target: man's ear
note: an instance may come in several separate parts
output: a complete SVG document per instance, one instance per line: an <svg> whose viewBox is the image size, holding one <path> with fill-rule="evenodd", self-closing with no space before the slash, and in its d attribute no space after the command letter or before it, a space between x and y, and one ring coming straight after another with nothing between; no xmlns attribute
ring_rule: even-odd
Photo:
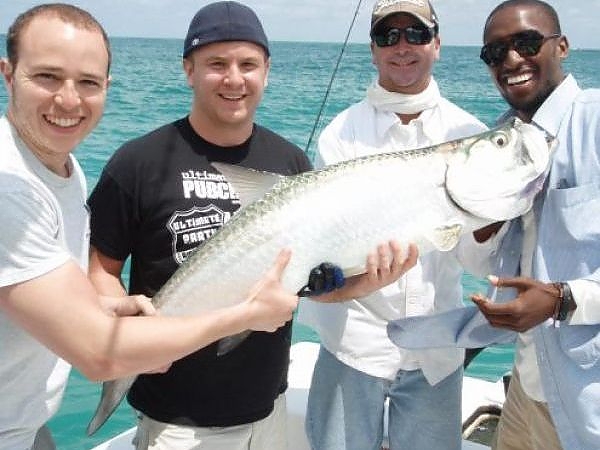
<svg viewBox="0 0 600 450"><path fill-rule="evenodd" d="M438 61L440 57L441 39L438 33L436 35L434 38L434 45L436 54L435 59L437 61Z"/></svg>
<svg viewBox="0 0 600 450"><path fill-rule="evenodd" d="M13 74L13 67L12 65L7 58L0 58L0 72L3 76L7 87L11 84L12 84Z"/></svg>
<svg viewBox="0 0 600 450"><path fill-rule="evenodd" d="M266 66L264 83L264 87L265 89L268 85L268 80L270 69L271 58L269 57L266 62Z"/></svg>
<svg viewBox="0 0 600 450"><path fill-rule="evenodd" d="M562 60L566 59L569 53L569 43L567 37L563 35L563 36L560 37L560 40L558 45L559 55L560 59Z"/></svg>
<svg viewBox="0 0 600 450"><path fill-rule="evenodd" d="M371 56L371 60L372 64L376 66L376 63L374 51L375 45L373 41L371 40L370 44Z"/></svg>
<svg viewBox="0 0 600 450"><path fill-rule="evenodd" d="M194 65L193 61L189 58L183 58L182 61L182 65L188 84L189 87L193 87L193 83L192 82L191 77L193 73Z"/></svg>

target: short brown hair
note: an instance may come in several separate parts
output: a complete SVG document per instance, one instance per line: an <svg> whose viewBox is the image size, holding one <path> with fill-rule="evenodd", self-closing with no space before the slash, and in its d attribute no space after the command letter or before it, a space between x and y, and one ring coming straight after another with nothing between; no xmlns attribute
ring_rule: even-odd
<svg viewBox="0 0 600 450"><path fill-rule="evenodd" d="M88 12L80 8L73 5L61 3L47 3L32 7L18 16L9 28L6 37L6 50L8 59L13 68L17 66L18 58L19 41L23 31L36 17L44 15L58 18L66 23L72 24L76 27L92 31L99 31L103 38L108 55L108 62L107 73L109 72L112 58L109 39L104 29L98 21Z"/></svg>

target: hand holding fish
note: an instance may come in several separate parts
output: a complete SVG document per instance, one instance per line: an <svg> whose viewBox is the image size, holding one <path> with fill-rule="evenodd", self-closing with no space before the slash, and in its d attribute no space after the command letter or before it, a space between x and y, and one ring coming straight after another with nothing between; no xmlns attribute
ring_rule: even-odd
<svg viewBox="0 0 600 450"><path fill-rule="evenodd" d="M245 303L249 310L249 329L256 331L262 331L273 332L290 320L299 300L297 296L285 290L281 283L281 277L291 257L291 250L282 250L278 255L275 262L262 278L254 285Z"/></svg>
<svg viewBox="0 0 600 450"><path fill-rule="evenodd" d="M104 309L109 315L121 317L130 316L152 316L157 315L157 310L153 305L150 298L144 295L129 295L127 296L100 296L100 300ZM166 373L172 365L169 363L152 370L145 372L149 374L156 373Z"/></svg>
<svg viewBox="0 0 600 450"><path fill-rule="evenodd" d="M105 311L110 315L119 317L140 315L145 316L152 316L158 313L152 304L150 299L144 295L131 295L129 296L119 296L115 297L109 296L100 296L100 300Z"/></svg>
<svg viewBox="0 0 600 450"><path fill-rule="evenodd" d="M368 253L366 264L366 272L364 273L347 278L343 287L328 293L313 298L314 300L324 302L334 302L361 298L386 286L397 280L416 264L418 253L417 245L411 244L409 245L406 257L403 253L402 247L397 240L392 240L387 243L378 245L376 251Z"/></svg>
<svg viewBox="0 0 600 450"><path fill-rule="evenodd" d="M544 283L527 277L501 278L490 276L489 281L499 289L505 287L515 288L519 293L515 299L505 303L494 303L489 299L479 294L473 295L472 299L492 326L520 332L524 332L553 316L560 293L552 283Z"/></svg>

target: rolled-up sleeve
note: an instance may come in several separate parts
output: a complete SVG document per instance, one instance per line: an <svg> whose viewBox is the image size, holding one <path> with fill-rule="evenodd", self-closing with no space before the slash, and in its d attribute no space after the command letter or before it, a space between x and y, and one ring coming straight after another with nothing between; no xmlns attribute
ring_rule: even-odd
<svg viewBox="0 0 600 450"><path fill-rule="evenodd" d="M577 307L570 318L569 323L573 325L593 325L600 324L600 283L593 281L584 279L568 281Z"/></svg>

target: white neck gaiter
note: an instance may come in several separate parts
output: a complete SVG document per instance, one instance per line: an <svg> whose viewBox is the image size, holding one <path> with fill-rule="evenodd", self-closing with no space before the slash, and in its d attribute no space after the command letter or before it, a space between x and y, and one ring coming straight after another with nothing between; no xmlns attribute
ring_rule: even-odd
<svg viewBox="0 0 600 450"><path fill-rule="evenodd" d="M377 79L367 88L367 99L377 110L391 112L398 114L417 114L427 109L435 107L441 98L437 83L432 77L426 89L420 93L416 94L405 94L388 91L379 85Z"/></svg>

